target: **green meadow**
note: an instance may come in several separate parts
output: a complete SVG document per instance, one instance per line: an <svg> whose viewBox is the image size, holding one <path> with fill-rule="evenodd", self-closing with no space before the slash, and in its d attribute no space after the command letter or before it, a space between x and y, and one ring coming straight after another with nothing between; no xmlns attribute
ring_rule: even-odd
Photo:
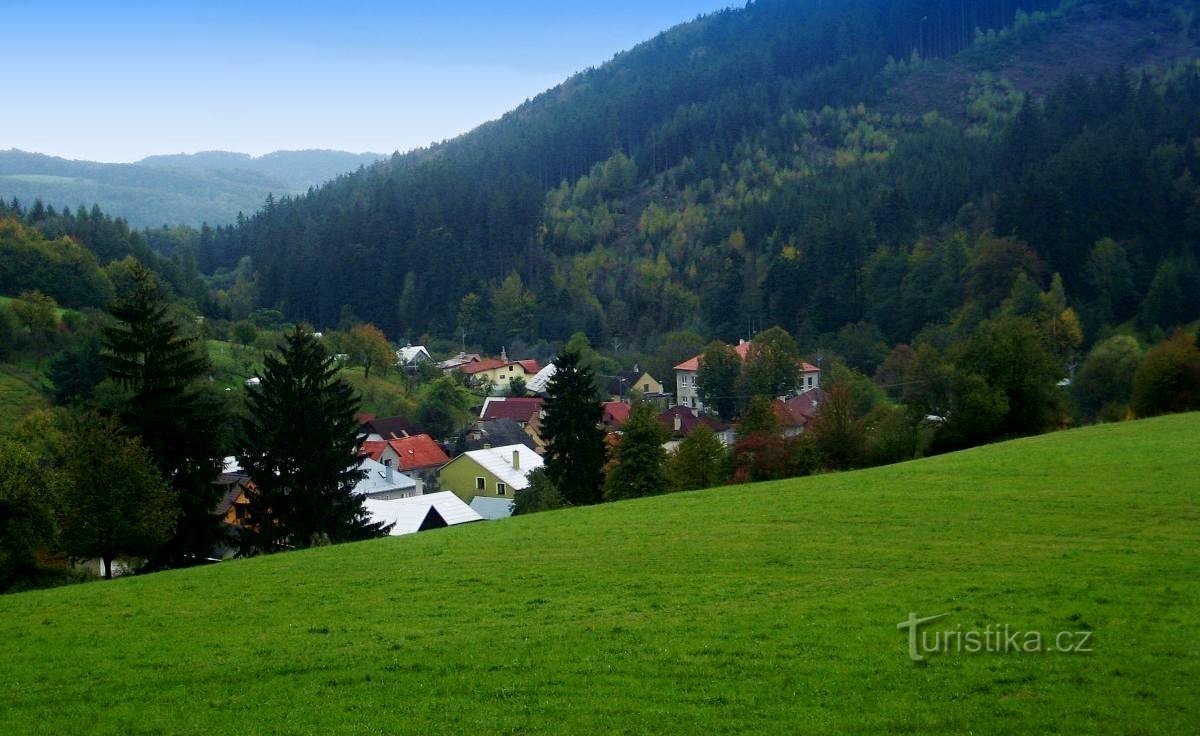
<svg viewBox="0 0 1200 736"><path fill-rule="evenodd" d="M849 733L1144 734L1200 733L1200 414L1079 429L883 468L577 509L121 580L0 597L5 656L0 659L0 733L203 734ZM910 615L946 615L926 631L982 631L990 625L1043 634L1048 652L928 652L920 663L909 660L907 633L896 629ZM1090 652L1054 650L1057 632L1068 632Z"/></svg>

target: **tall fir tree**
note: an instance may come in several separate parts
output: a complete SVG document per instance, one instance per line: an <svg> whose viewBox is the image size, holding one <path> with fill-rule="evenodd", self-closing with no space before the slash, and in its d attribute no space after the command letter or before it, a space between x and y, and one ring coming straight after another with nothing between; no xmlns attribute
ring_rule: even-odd
<svg viewBox="0 0 1200 736"><path fill-rule="evenodd" d="M605 486L605 497L609 500L636 498L660 494L668 490L668 480L666 470L667 456L663 445L669 438L666 431L659 422L653 404L639 403L632 407L629 418L622 428L622 437L615 453L616 462L609 471Z"/></svg>
<svg viewBox="0 0 1200 736"><path fill-rule="evenodd" d="M328 542L341 542L372 538L387 533L383 525L371 522L361 499L352 490L363 477L358 454L361 437L355 416L360 403L351 386L339 378L336 363L311 333L297 326L277 352L266 355L260 385L248 391L239 454L242 469L254 480L255 489L250 498L251 529L245 542L250 550L267 552Z"/></svg>
<svg viewBox="0 0 1200 736"><path fill-rule="evenodd" d="M207 558L222 534L218 518L213 512L221 492L213 482L222 468L222 408L219 399L201 383L211 367L197 337L186 335L181 325L173 318L152 272L134 261L129 270L129 287L109 308L117 324L102 330L102 362L109 377L126 391L115 408L121 421L140 440L177 496L179 513L174 534L154 560L155 565L186 565Z"/></svg>
<svg viewBox="0 0 1200 736"><path fill-rule="evenodd" d="M546 473L565 501L573 505L595 504L602 500L605 454L604 431L600 426L602 408L595 398L594 377L591 370L582 364L578 353L565 349L555 360L556 371L547 388L549 395L545 403L546 416L542 423L542 434L546 441Z"/></svg>

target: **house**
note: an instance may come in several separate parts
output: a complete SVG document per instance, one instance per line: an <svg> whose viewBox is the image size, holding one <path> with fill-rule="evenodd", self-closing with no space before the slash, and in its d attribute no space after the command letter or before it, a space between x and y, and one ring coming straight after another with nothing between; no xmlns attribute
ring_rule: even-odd
<svg viewBox="0 0 1200 736"><path fill-rule="evenodd" d="M440 469L439 482L442 489L453 492L466 503L478 496L512 499L518 491L528 488L528 474L544 465L542 457L521 443L507 446L465 452Z"/></svg>
<svg viewBox="0 0 1200 736"><path fill-rule="evenodd" d="M481 356L477 354L469 354L461 351L459 354L439 363L437 367L447 374L458 371L461 367L481 360Z"/></svg>
<svg viewBox="0 0 1200 736"><path fill-rule="evenodd" d="M632 407L626 403L618 401L602 402L602 416L601 423L609 430L618 430L628 421Z"/></svg>
<svg viewBox="0 0 1200 736"><path fill-rule="evenodd" d="M676 399L678 404L700 411L705 408L700 398L698 387L698 375L702 356L698 355L674 367L676 378ZM802 360L800 364L800 382L796 394L819 387L820 369ZM747 359L752 343L741 339L738 345L733 348L743 362Z"/></svg>
<svg viewBox="0 0 1200 736"><path fill-rule="evenodd" d="M510 419L517 422L533 442L534 449L539 453L544 451L545 445L541 435L541 422L544 415L543 399L526 397L488 397L485 401L480 413L480 420L487 421L501 419Z"/></svg>
<svg viewBox="0 0 1200 736"><path fill-rule="evenodd" d="M424 346L416 346L408 345L397 350L396 355L397 365L406 368L416 368L424 365L433 363L432 357Z"/></svg>
<svg viewBox="0 0 1200 736"><path fill-rule="evenodd" d="M361 415L359 418L361 422L360 432L365 435L368 441L377 441L415 436L423 433L419 426L405 417L401 416L378 418L373 415Z"/></svg>
<svg viewBox="0 0 1200 736"><path fill-rule="evenodd" d="M396 500L367 499L364 503L364 508L368 513L372 522L392 525L388 535L400 536L427 530L480 521L484 518L451 492L440 492L431 494Z"/></svg>
<svg viewBox="0 0 1200 736"><path fill-rule="evenodd" d="M510 517L513 511L513 500L506 498L495 498L484 496L477 496L470 502L470 508L487 520L497 520Z"/></svg>
<svg viewBox="0 0 1200 736"><path fill-rule="evenodd" d="M397 472L391 464L386 464L364 457L359 466L366 473L352 491L356 495L378 500L393 500L420 495L416 480L410 476Z"/></svg>
<svg viewBox="0 0 1200 736"><path fill-rule="evenodd" d="M799 394L786 399L782 402L793 419L794 425L799 428L798 434L803 431L813 420L826 399L826 393L818 387L814 387Z"/></svg>
<svg viewBox="0 0 1200 736"><path fill-rule="evenodd" d="M490 385L497 389L505 389L513 380L518 378L527 384L541 371L541 367L536 360L531 359L510 361L503 349L500 359L487 358L463 365L457 369L470 380L478 385Z"/></svg>
<svg viewBox="0 0 1200 736"><path fill-rule="evenodd" d="M633 370L619 372L609 378L605 391L614 401L628 398L631 392L636 392L645 397L655 397L664 394L664 389L661 383L649 373L641 370L635 365Z"/></svg>
<svg viewBox="0 0 1200 736"><path fill-rule="evenodd" d="M450 460L444 451L427 433L413 436L376 440L369 440L363 443L362 452L371 459L385 465L389 465L417 481L417 495L423 494L436 487L437 469Z"/></svg>
<svg viewBox="0 0 1200 736"><path fill-rule="evenodd" d="M523 444L536 451L537 445L520 423L513 419L501 418L500 419L482 420L477 421L465 430L459 437L454 448L457 454L469 451L515 444Z"/></svg>

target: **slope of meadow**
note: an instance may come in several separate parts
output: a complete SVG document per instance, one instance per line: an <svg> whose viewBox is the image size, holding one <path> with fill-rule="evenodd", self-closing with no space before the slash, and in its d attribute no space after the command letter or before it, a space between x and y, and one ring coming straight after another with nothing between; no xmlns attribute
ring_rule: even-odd
<svg viewBox="0 0 1200 736"><path fill-rule="evenodd" d="M1200 509L1200 415L1193 414L1047 435L885 468L606 505L136 578L0 597L5 653L0 662L0 733L750 733L1195 733L1200 727L1196 682L1200 682ZM949 652L910 662L899 623L910 614L950 614L927 631L983 630L989 625L1042 633L1053 650L1057 631L1071 632L1091 653Z"/></svg>

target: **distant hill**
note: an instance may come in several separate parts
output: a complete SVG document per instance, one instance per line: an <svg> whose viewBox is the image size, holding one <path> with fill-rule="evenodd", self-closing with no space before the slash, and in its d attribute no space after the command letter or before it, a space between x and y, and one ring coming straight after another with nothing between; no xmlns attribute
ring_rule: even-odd
<svg viewBox="0 0 1200 736"><path fill-rule="evenodd" d="M15 150L0 151L0 197L7 201L15 197L29 206L36 198L56 207L99 204L104 211L125 218L135 227L183 224L231 224L240 211L248 215L260 208L269 193L278 196L300 193L384 157L373 153L356 154L330 150L282 151L256 157L241 153L221 152L153 156L132 164L113 164L72 160Z"/></svg>
<svg viewBox="0 0 1200 736"><path fill-rule="evenodd" d="M660 729L673 733L1142 733L1195 733L1200 713L1194 685L1200 652L1200 547L1196 543L1200 413L1060 432L887 467L578 508L131 578L0 597L6 640L0 670L0 733L636 733ZM907 633L895 627L910 614L949 616L922 629L933 642L934 632L992 630L986 651L945 648L917 665L909 659ZM994 631L1040 632L1046 653L1001 649Z"/></svg>

